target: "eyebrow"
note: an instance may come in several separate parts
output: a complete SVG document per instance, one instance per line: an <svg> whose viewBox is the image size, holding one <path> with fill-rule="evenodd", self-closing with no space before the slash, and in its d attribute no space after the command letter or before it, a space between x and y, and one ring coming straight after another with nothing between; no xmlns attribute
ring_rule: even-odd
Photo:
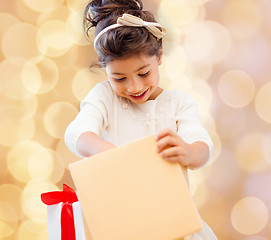
<svg viewBox="0 0 271 240"><path fill-rule="evenodd" d="M152 64L147 64L143 66L136 70L135 72L137 72L151 65ZM124 73L114 72L110 74L119 75L126 75Z"/></svg>

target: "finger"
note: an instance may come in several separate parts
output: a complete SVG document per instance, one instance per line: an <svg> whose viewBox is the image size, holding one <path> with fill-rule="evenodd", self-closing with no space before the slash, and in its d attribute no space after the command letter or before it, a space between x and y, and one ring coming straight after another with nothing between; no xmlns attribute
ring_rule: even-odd
<svg viewBox="0 0 271 240"><path fill-rule="evenodd" d="M169 162L176 162L182 165L183 166L188 166L189 164L188 160L184 157L180 155L170 155L172 156L164 157L163 158L163 159Z"/></svg>
<svg viewBox="0 0 271 240"><path fill-rule="evenodd" d="M166 149L161 152L160 151L160 156L166 160L172 162L178 162L185 166L189 164L189 161L186 150L180 147L171 147Z"/></svg>
<svg viewBox="0 0 271 240"><path fill-rule="evenodd" d="M177 145L178 143L178 139L174 138L176 137L168 136L166 136L157 141L157 151L159 152L166 148Z"/></svg>
<svg viewBox="0 0 271 240"><path fill-rule="evenodd" d="M170 129L169 128L164 130L163 130L159 132L156 136L156 139L159 140L162 138L163 138L168 135L172 135L175 133Z"/></svg>
<svg viewBox="0 0 271 240"><path fill-rule="evenodd" d="M178 156L182 157L184 156L184 152L182 148L178 147L169 147L171 148L167 148L161 151L160 154L163 158L165 158L173 156Z"/></svg>
<svg viewBox="0 0 271 240"><path fill-rule="evenodd" d="M165 161L173 163L180 163L181 162L179 157L177 156L170 156L172 157L167 157L163 158Z"/></svg>

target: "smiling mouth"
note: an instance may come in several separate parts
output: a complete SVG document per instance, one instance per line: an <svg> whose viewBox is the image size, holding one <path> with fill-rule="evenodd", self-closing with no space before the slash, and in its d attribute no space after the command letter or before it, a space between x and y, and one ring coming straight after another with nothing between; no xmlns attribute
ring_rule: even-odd
<svg viewBox="0 0 271 240"><path fill-rule="evenodd" d="M148 90L147 88L147 90L140 94L134 95L130 95L131 98L132 96L132 98L137 100L143 98Z"/></svg>

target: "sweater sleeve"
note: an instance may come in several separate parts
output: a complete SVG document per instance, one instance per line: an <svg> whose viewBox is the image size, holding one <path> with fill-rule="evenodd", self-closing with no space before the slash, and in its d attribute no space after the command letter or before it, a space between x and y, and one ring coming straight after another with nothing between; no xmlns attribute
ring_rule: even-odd
<svg viewBox="0 0 271 240"><path fill-rule="evenodd" d="M176 114L177 132L184 141L190 144L194 142L199 141L203 142L207 144L209 148L209 162L211 158L213 153L213 143L207 131L202 125L198 108L194 100L187 94L183 92L180 92L175 94L177 94L177 110Z"/></svg>
<svg viewBox="0 0 271 240"><path fill-rule="evenodd" d="M78 152L76 147L78 139L83 133L88 132L92 132L96 134L102 138L103 130L107 127L108 123L108 119L110 107L110 104L112 104L112 91L110 86L108 82L103 82L98 84L92 88L88 95L83 99L80 105L80 111L74 120L70 123L65 132L65 142L70 151L79 156L82 157Z"/></svg>

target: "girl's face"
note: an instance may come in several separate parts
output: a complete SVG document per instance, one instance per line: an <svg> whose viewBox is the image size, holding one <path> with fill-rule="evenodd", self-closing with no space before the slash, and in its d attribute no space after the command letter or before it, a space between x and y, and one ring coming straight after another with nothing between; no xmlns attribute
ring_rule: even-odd
<svg viewBox="0 0 271 240"><path fill-rule="evenodd" d="M145 103L148 100L154 100L163 90L158 86L159 80L159 71L158 67L161 63L161 56L136 55L128 58L123 59L115 60L111 62L106 65L106 71L113 90L120 96L128 99L137 104Z"/></svg>

